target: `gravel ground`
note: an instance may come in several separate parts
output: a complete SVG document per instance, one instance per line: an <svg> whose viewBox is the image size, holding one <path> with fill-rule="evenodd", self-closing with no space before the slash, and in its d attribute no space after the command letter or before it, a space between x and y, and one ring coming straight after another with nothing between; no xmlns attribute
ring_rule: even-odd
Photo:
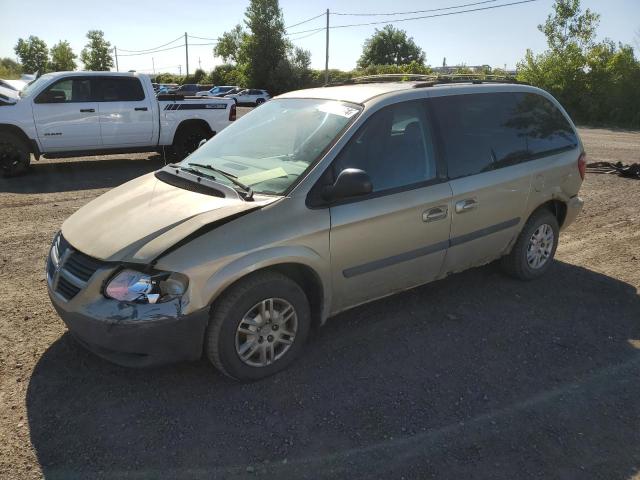
<svg viewBox="0 0 640 480"><path fill-rule="evenodd" d="M146 370L121 369L86 352L72 340L47 299L43 265L50 240L64 219L92 198L125 181L163 165L159 156L128 155L41 161L24 178L0 181L1 236L0 267L0 478L7 478L418 478L640 478L640 212L640 182L606 175L589 175L581 192L587 204L580 218L562 235L555 263L546 278L526 284L505 277L491 264L339 315L316 334L299 362L282 374L252 385L235 384L213 370L205 361ZM591 160L640 161L640 133L592 129L580 130Z"/></svg>

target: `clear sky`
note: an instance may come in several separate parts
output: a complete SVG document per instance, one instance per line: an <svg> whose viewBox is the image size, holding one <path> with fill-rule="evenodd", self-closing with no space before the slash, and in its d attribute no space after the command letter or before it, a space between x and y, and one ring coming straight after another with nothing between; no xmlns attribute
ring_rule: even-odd
<svg viewBox="0 0 640 480"><path fill-rule="evenodd" d="M88 29L103 29L106 38L124 55L126 50L149 49L171 41L187 32L193 36L213 39L243 20L248 0L180 0L176 1L122 0L97 1L91 0L0 0L0 56L15 57L13 47L19 37L40 36L50 46L60 40L68 40L78 55L86 41L85 36ZM544 21L551 9L552 0L538 0L532 3L444 17L399 22L395 25L406 30L425 51L428 65L441 65L445 56L449 65L463 64L514 68L517 61L523 57L526 47L540 53L545 47L545 38L535 27ZM331 0L280 0L286 25L291 25L324 12L328 7L332 12L353 13L381 13L431 9L478 2L479 0ZM583 8L591 8L602 15L598 36L635 45L635 34L640 28L640 0L582 0ZM330 30L330 68L353 69L361 52L363 41L383 25L335 29ZM176 49L147 55L119 57L120 70L133 70L152 73L152 57L157 71L178 72L179 64L185 73L185 48ZM311 51L313 68L324 68L325 34L321 32L293 41L297 45ZM211 45L190 45L189 60L191 73L200 64L206 71L222 61L213 57ZM400 15L393 17L332 16L329 21L334 25L393 20L417 15ZM325 26L325 17L289 29L291 33ZM515 0L498 0L478 7L508 3ZM189 44L210 42L191 38ZM302 37L308 34L292 35L292 39ZM181 41L170 45L180 45Z"/></svg>

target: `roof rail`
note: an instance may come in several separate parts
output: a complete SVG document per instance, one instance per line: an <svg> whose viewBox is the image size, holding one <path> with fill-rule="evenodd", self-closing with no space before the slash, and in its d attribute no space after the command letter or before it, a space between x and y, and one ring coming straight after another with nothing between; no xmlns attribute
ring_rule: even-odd
<svg viewBox="0 0 640 480"><path fill-rule="evenodd" d="M473 84L492 83L529 84L518 80L514 76L506 75L478 74L421 74L401 73L399 74L383 74L354 77L344 81L326 84L325 86L332 86L373 83L389 81L420 81L413 88L427 87L441 84L460 83L464 83L468 82Z"/></svg>

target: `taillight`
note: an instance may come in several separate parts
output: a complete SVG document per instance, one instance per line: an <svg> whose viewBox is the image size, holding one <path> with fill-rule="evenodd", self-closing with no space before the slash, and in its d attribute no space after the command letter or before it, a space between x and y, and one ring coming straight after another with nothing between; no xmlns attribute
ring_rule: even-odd
<svg viewBox="0 0 640 480"><path fill-rule="evenodd" d="M587 156L585 152L582 152L579 158L578 159L578 168L582 181L583 179L584 181L586 172Z"/></svg>
<svg viewBox="0 0 640 480"><path fill-rule="evenodd" d="M229 120L231 121L235 121L236 119L236 106L235 101L231 106L229 113Z"/></svg>

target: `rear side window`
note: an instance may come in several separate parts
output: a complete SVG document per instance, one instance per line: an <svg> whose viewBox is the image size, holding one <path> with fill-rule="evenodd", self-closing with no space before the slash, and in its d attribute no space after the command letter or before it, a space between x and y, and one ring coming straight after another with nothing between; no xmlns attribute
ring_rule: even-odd
<svg viewBox="0 0 640 480"><path fill-rule="evenodd" d="M517 105L514 113L510 121L510 126L516 127L522 132L526 132L528 151L531 159L538 158L574 148L578 145L576 133L564 115L551 101L540 95L526 93Z"/></svg>
<svg viewBox="0 0 640 480"><path fill-rule="evenodd" d="M104 77L100 79L100 87L101 96L100 101L104 102L139 101L144 100L145 97L143 89L139 79L131 77Z"/></svg>
<svg viewBox="0 0 640 480"><path fill-rule="evenodd" d="M449 178L458 178L512 165L573 148L577 145L576 135L568 121L552 102L539 95L528 93L502 92L498 93L473 94L438 97L431 100L433 111L438 123L444 149L447 157Z"/></svg>

